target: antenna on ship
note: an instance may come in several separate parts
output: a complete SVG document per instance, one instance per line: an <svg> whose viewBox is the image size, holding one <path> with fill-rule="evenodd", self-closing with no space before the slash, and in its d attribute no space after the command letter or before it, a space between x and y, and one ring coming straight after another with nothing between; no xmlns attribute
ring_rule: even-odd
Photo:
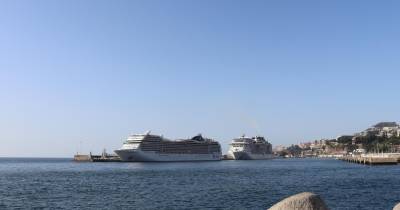
<svg viewBox="0 0 400 210"><path fill-rule="evenodd" d="M79 143L77 154L81 154L82 152L82 140L80 140Z"/></svg>

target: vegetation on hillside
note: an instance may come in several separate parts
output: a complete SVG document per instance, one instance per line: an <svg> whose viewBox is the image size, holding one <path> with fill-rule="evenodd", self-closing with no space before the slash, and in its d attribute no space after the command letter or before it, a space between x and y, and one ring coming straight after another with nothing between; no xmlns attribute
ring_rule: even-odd
<svg viewBox="0 0 400 210"><path fill-rule="evenodd" d="M368 152L390 152L394 151L395 147L393 146L398 145L400 145L400 137L397 137L393 136L389 138L385 136L367 135L368 136L364 136L356 137L355 142L356 145L360 145Z"/></svg>

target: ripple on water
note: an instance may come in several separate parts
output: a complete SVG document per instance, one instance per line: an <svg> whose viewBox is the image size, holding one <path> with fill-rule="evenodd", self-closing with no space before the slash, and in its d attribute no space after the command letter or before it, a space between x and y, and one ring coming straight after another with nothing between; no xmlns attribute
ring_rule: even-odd
<svg viewBox="0 0 400 210"><path fill-rule="evenodd" d="M320 194L331 209L391 209L400 199L400 166L371 167L333 160L301 159L293 159L289 160L281 159L262 161L230 161L208 162L178 163L75 163L67 159L0 159L0 192L2 196L0 203L0 209L17 208L98 209L265 209L285 197L304 191L310 191Z"/></svg>

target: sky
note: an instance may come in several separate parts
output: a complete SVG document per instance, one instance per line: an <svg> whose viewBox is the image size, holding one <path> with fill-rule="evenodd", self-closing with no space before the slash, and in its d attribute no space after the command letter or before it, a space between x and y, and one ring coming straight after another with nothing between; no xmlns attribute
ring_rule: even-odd
<svg viewBox="0 0 400 210"><path fill-rule="evenodd" d="M263 135L274 145L287 145L361 131L380 121L400 121L400 58L399 1L339 0L335 1L319 0L241 0L144 0L140 1L70 0L1 0L0 8L0 157L71 157L77 152L100 153L104 147L110 152L120 147L129 134L150 131L172 139L190 137L199 133L219 141L226 153L230 140L243 134L250 136Z"/></svg>

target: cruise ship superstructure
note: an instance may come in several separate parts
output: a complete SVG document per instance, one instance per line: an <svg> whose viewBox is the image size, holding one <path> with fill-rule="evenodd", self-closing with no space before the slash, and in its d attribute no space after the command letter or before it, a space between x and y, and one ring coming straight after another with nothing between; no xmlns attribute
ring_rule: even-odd
<svg viewBox="0 0 400 210"><path fill-rule="evenodd" d="M247 137L244 135L240 137L233 139L230 145L229 151L228 151L227 155L229 159L242 160L251 160L266 159L270 159L274 157L272 153L272 146L264 137L260 136L251 137Z"/></svg>
<svg viewBox="0 0 400 210"><path fill-rule="evenodd" d="M221 160L222 156L220 143L211 139L203 138L200 134L190 139L174 140L170 140L163 137L164 136L150 134L150 131L145 134L136 134L130 135L121 148L114 152L120 157L122 161L135 161L142 162L153 161L157 162L172 161L196 161Z"/></svg>

